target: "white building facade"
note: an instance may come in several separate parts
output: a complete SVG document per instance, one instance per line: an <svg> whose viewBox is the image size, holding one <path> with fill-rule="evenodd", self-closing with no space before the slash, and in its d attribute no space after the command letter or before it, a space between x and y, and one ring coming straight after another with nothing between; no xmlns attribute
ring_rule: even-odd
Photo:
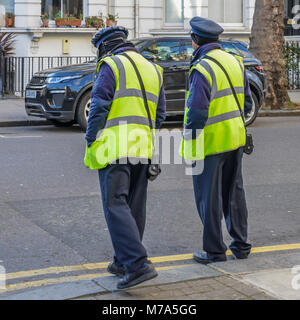
<svg viewBox="0 0 300 320"><path fill-rule="evenodd" d="M94 28L86 28L84 24L85 17L101 15L105 18L109 14L118 15L118 24L127 27L130 32L130 38L154 36L168 36L187 35L190 30L189 21L194 15L212 19L221 24L225 30L223 37L228 38L235 38L248 41L251 30L255 4L255 0L0 0L0 28L0 32L16 32L17 38L15 56L90 56L95 55L95 50L92 46L90 40L98 30ZM72 15L82 19L82 26L78 28L70 27L56 27L54 20L56 14ZM8 12L14 13L14 27L4 27L3 15ZM41 14L49 14L49 27L41 27ZM63 45L67 42L68 46Z"/></svg>

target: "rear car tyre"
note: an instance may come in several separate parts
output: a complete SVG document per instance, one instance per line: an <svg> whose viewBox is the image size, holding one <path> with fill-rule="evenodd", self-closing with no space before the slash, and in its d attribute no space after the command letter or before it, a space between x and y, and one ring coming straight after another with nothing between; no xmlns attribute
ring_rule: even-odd
<svg viewBox="0 0 300 320"><path fill-rule="evenodd" d="M246 118L246 126L247 126L251 125L255 120L258 114L258 113L260 106L256 95L252 90L252 98L253 104L252 109L250 113Z"/></svg>
<svg viewBox="0 0 300 320"><path fill-rule="evenodd" d="M52 122L51 123L57 127L69 127L76 123L76 121L74 120L60 120L52 119L48 121Z"/></svg>
<svg viewBox="0 0 300 320"><path fill-rule="evenodd" d="M76 111L76 118L77 122L83 131L86 131L87 127L88 117L90 109L91 95L91 91L87 91L81 98Z"/></svg>

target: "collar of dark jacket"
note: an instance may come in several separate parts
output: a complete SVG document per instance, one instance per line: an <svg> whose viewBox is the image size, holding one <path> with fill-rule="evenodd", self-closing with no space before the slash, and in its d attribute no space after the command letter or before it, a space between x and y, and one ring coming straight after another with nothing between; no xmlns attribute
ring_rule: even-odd
<svg viewBox="0 0 300 320"><path fill-rule="evenodd" d="M108 57L112 55L115 55L120 54L126 51L131 50L137 52L139 52L138 49L137 49L133 46L125 46L118 48L114 50L106 55L103 56L98 59L98 63L103 59L106 57Z"/></svg>
<svg viewBox="0 0 300 320"><path fill-rule="evenodd" d="M211 43L209 43L202 46L196 49L193 54L192 58L191 65L193 65L200 59L204 56L210 51L217 49L221 49L221 45L219 43L215 42Z"/></svg>
<svg viewBox="0 0 300 320"><path fill-rule="evenodd" d="M134 48L136 47L130 46L124 46L126 47L122 47L118 48L111 53L114 54L114 55L122 53L126 51L131 50L138 52L138 49Z"/></svg>

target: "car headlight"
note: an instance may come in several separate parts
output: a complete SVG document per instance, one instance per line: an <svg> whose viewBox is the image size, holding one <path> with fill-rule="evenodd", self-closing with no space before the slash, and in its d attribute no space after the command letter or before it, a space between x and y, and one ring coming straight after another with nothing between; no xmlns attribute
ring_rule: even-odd
<svg viewBox="0 0 300 320"><path fill-rule="evenodd" d="M78 75L74 76L58 77L50 77L46 78L45 83L53 84L54 83L59 83L72 80L81 78L83 76L81 75Z"/></svg>

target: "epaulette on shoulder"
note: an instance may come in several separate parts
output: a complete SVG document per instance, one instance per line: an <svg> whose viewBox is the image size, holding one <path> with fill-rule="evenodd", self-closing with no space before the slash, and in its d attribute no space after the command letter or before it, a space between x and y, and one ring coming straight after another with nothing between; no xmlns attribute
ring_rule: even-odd
<svg viewBox="0 0 300 320"><path fill-rule="evenodd" d="M191 63L190 67L191 65L191 67L197 65L199 62L200 64L201 59L200 58Z"/></svg>

